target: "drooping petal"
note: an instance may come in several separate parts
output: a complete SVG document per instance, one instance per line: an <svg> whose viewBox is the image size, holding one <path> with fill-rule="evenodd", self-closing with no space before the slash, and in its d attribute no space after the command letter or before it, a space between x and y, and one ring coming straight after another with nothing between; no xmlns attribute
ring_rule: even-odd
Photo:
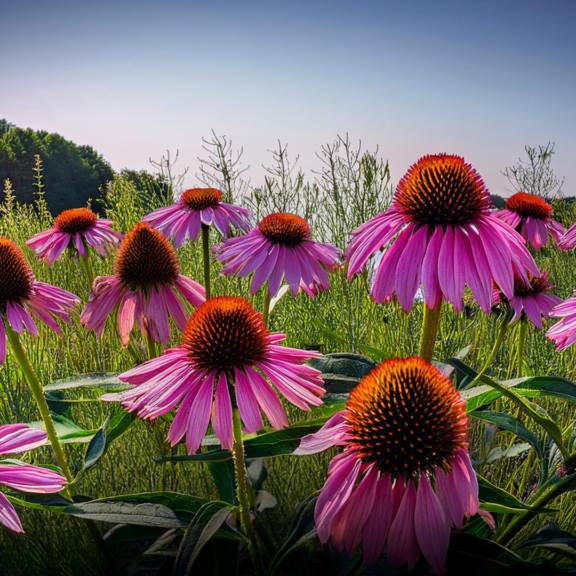
<svg viewBox="0 0 576 576"><path fill-rule="evenodd" d="M419 546L422 553L433 568L436 574L443 574L450 538L450 523L446 518L440 503L426 476L422 476L419 480L416 498L416 503L414 515L414 527Z"/></svg>

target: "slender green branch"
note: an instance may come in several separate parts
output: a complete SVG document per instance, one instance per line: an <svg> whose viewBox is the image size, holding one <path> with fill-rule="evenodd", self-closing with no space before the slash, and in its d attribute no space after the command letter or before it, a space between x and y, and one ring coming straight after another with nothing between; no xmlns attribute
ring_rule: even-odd
<svg viewBox="0 0 576 576"><path fill-rule="evenodd" d="M419 352L419 356L430 362L432 361L439 324L442 304L442 300L438 305L433 308L429 308L424 302L424 315L421 338Z"/></svg>
<svg viewBox="0 0 576 576"><path fill-rule="evenodd" d="M40 412L43 423L58 464L62 471L68 482L67 489L70 495L73 496L77 494L73 477L63 450L57 435L53 420L45 397L42 385L23 347L18 333L13 330L8 323L5 324L6 333L15 357L28 383Z"/></svg>
<svg viewBox="0 0 576 576"><path fill-rule="evenodd" d="M204 283L206 294L206 300L211 299L210 270L210 256L209 233L209 226L202 224L201 228L202 230L203 257L204 271Z"/></svg>
<svg viewBox="0 0 576 576"><path fill-rule="evenodd" d="M149 332L146 336L146 347L148 356L148 360L158 357L158 352L156 343L152 338Z"/></svg>
<svg viewBox="0 0 576 576"><path fill-rule="evenodd" d="M519 328L517 350L517 377L519 378L523 376L524 358L525 345L527 332L527 318L524 314L520 321Z"/></svg>
<svg viewBox="0 0 576 576"><path fill-rule="evenodd" d="M92 266L90 258L90 254L88 251L88 255L89 256L85 257L79 254L80 261L85 275L89 285L89 292L91 292L95 277Z"/></svg>
<svg viewBox="0 0 576 576"><path fill-rule="evenodd" d="M27 381L36 402L57 462L68 482L66 490L71 498L78 495L77 487L58 437L50 411L44 393L42 385L23 347L18 333L13 330L7 322L5 326L8 339L15 357ZM96 545L101 552L108 566L110 574L119 575L117 566L96 524L91 520L86 520L85 524Z"/></svg>
<svg viewBox="0 0 576 576"><path fill-rule="evenodd" d="M268 286L266 283L264 295L263 308L262 312L263 318L265 324L268 325L269 318L270 306L271 298Z"/></svg>
<svg viewBox="0 0 576 576"><path fill-rule="evenodd" d="M236 472L237 494L240 507L240 517L241 525L249 540L249 547L254 566L255 572L257 576L263 576L264 573L262 565L260 550L253 524L250 515L249 482L245 462L241 419L238 407L233 407L233 458Z"/></svg>

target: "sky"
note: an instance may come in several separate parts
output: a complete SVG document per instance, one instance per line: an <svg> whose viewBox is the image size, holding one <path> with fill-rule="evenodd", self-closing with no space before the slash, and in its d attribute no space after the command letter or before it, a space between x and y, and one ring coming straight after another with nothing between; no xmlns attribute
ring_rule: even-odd
<svg viewBox="0 0 576 576"><path fill-rule="evenodd" d="M575 0L457 0L414 0L288 1L123 1L0 0L0 115L16 125L55 132L79 144L90 144L110 162L113 168L150 169L149 158L158 159L168 150L180 153L179 167L190 166L186 184L194 186L204 138L213 131L232 140L234 149L244 148L243 164L254 186L260 183L279 139L285 145L310 180L321 166L315 152L342 134L370 149L379 148L380 155L389 161L394 182L422 155L443 152L462 155L477 168L492 193L504 194L510 186L500 171L524 156L524 146L556 142L553 169L565 179L564 194L576 196L576 4Z"/></svg>

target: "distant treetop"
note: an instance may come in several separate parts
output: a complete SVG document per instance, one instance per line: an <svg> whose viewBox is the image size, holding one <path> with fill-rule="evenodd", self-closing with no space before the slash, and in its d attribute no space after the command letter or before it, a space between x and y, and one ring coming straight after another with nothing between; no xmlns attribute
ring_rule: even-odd
<svg viewBox="0 0 576 576"><path fill-rule="evenodd" d="M43 180L45 187L45 198L51 211L55 215L66 209L84 206L89 199L95 200L100 194L100 187L114 178L114 172L108 162L90 146L86 145L79 146L55 133L18 128L4 119L0 119L0 182L10 179L18 201L22 203L33 203L35 191L33 173L36 154L40 155L43 163Z"/></svg>

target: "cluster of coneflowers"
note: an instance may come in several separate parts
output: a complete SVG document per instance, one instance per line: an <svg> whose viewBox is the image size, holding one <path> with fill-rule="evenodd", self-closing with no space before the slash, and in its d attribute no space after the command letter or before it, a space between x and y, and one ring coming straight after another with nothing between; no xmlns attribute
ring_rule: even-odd
<svg viewBox="0 0 576 576"><path fill-rule="evenodd" d="M388 359L364 378L352 392L344 410L334 415L318 432L304 438L296 454L313 454L338 446L314 512L320 541L351 553L361 545L365 562L374 564L384 552L391 563L413 566L422 554L438 575L443 572L452 527L460 530L469 518L479 513L492 526L490 514L479 510L478 484L468 451L469 424L464 402L450 380L431 364L443 301L460 311L467 286L485 314L499 306L507 309L501 331L502 338L508 326L521 321L525 338L527 321L540 329L548 316L563 317L547 334L561 350L576 342L576 297L563 302L551 292L546 273L540 271L525 243L538 250L552 239L562 250L576 246L576 224L568 232L552 218L552 207L538 196L522 193L510 197L505 210L494 212L485 186L479 174L458 155L423 156L399 182L391 207L354 231L345 256L333 245L313 241L308 223L296 214L270 214L253 228L249 211L223 202L220 190L198 188L185 191L177 204L153 211L123 237L88 209L67 210L56 218L53 229L38 234L26 243L52 266L67 250L81 261L92 291L80 321L100 337L111 318L124 348L131 346L135 328L144 336L148 359L119 377L134 387L101 399L119 402L142 418L154 419L175 409L175 414L167 439L173 446L184 439L189 454L197 452L210 425L224 448L234 451L241 519L256 561L258 546L251 523L242 440L243 432L256 432L265 426L263 415L275 430L289 425L281 397L304 411L321 404L324 391L321 373L305 363L320 354L282 346L285 334L268 332L269 303L285 282L295 297L300 291L312 298L329 287L329 274L344 263L349 279L368 268L372 279L371 297L380 304L396 298L406 313L412 309L419 289L423 291L425 313L419 357ZM19 490L49 493L65 489L74 496L75 484L59 442L38 377L18 336L25 331L38 335L37 320L61 334L58 319L67 322L81 300L74 295L36 280L20 248L4 237L0 242L0 364L5 362L8 342L28 381L43 417L46 433L20 424L0 426L0 455L22 452L50 442L63 475L41 467L0 463L0 483ZM211 253L223 264L222 275L251 276L251 294L264 290L263 311L257 311L247 300L234 296L211 297L210 276ZM204 286L182 274L175 249L187 240L193 242L201 235L203 245ZM91 250L105 256L114 249L114 274L92 279ZM12 504L0 493L0 523L16 531L23 531ZM182 331L181 345L165 350L171 337L170 319ZM224 239L216 247L208 245L212 225Z"/></svg>

